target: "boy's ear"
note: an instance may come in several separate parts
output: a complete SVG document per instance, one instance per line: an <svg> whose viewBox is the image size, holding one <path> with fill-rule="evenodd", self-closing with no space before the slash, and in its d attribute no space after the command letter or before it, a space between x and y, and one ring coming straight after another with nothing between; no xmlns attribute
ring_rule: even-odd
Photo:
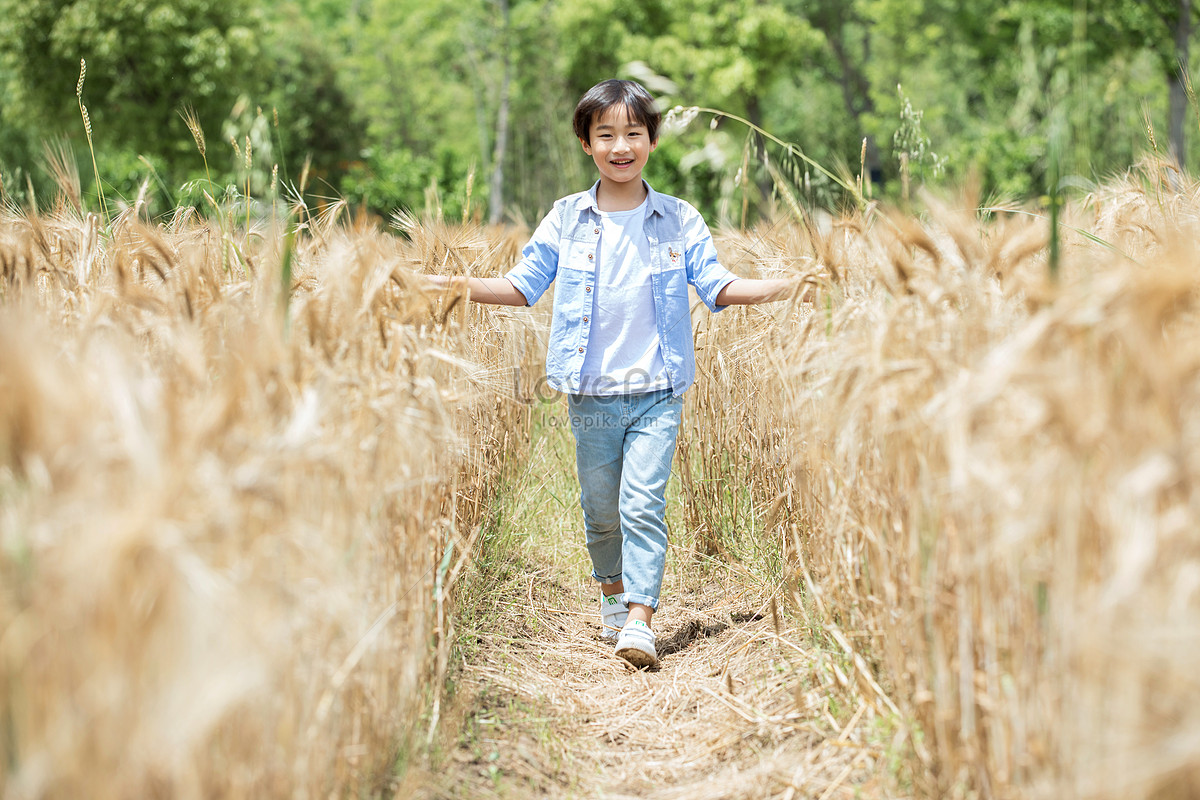
<svg viewBox="0 0 1200 800"><path fill-rule="evenodd" d="M581 144L583 150L587 155L591 156L590 144L584 139L580 138L579 140Z"/></svg>

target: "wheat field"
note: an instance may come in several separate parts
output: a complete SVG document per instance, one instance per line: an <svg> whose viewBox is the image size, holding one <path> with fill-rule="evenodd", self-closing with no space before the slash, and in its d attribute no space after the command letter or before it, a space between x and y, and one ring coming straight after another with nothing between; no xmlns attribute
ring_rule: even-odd
<svg viewBox="0 0 1200 800"><path fill-rule="evenodd" d="M482 308L430 290L417 273L500 274L517 258L523 232L409 219L401 237L349 222L336 205L295 234L262 220L250 235L183 211L153 224L129 212L107 226L67 210L0 217L0 794L6 797L133 797L396 796L406 766L428 758L454 668L456 591L490 515L499 469L524 457L540 383L548 310ZM740 275L794 277L811 299L695 316L698 380L689 397L676 466L683 517L702 559L723 559L733 531L753 529L786 565L777 602L830 657L822 690L858 708L848 728L887 725L889 758L878 797L1186 798L1200 794L1200 493L1200 324L1196 248L1200 238L1200 187L1151 167L1076 200L1066 213L1057 275L1049 269L1047 221L1015 207L981 211L975 196L927 197L920 216L876 207L834 219L787 219L717 236L723 260Z"/></svg>
<svg viewBox="0 0 1200 800"><path fill-rule="evenodd" d="M387 785L397 763L422 747L447 667L451 592L488 502L489 480L502 459L519 451L522 409L510 387L527 334L520 324L480 326L463 303L414 290L413 268L507 256L510 239L431 229L410 241L339 226L334 212L310 222L296 249L287 319L280 298L281 232L237 242L211 223L182 216L163 226L121 220L102 238L92 216L6 216L0 223L3 308L0 314L0 500L3 512L0 570L0 780L4 797L313 796L375 794Z"/></svg>
<svg viewBox="0 0 1200 800"><path fill-rule="evenodd" d="M981 213L975 196L928 200L924 218L872 210L833 222L728 235L724 252L758 274L795 274L816 287L815 306L718 317L698 334L714 342L705 359L712 379L695 394L697 434L711 453L736 454L735 482L761 494L757 506L794 566L795 604L845 656L845 683L878 714L903 720L906 784L919 797L1182 798L1200 794L1200 440L1200 275L1194 253L1200 236L1200 187L1151 164L1141 174L1101 187L1069 209L1058 276L1050 277L1046 222L1016 209Z"/></svg>

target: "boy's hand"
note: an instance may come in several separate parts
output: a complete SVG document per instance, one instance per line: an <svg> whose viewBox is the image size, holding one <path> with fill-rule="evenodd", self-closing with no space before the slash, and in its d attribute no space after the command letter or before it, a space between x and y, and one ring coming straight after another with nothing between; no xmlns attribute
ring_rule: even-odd
<svg viewBox="0 0 1200 800"><path fill-rule="evenodd" d="M463 278L456 276L434 275L424 275L423 277L433 286L440 289L444 289L456 283L461 283Z"/></svg>

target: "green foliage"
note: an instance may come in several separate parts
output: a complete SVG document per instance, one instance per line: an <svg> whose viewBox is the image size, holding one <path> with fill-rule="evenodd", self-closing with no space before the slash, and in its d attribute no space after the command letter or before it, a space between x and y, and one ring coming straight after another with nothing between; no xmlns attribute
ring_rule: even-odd
<svg viewBox="0 0 1200 800"><path fill-rule="evenodd" d="M345 58L336 45L337 33L342 26L331 16L334 6L342 4L329 0L316 8L322 14L314 19L305 18L292 3L276 6L269 20L269 35L266 50L274 66L269 90L264 97L256 101L269 119L273 154L283 176L295 179L305 159L311 157L311 169L333 186L366 145L367 120L349 89L349 75ZM252 95L244 94L248 102Z"/></svg>
<svg viewBox="0 0 1200 800"><path fill-rule="evenodd" d="M351 84L356 87L360 107L369 110L368 132L372 143L385 148L404 146L427 153L442 145L461 150L476 145L475 101L467 74L471 60L479 60L481 70L491 59L476 40L477 31L491 29L483 17L483 3L457 4L419 0L395 0L391 2L367 4L364 20L354 24L345 65Z"/></svg>
<svg viewBox="0 0 1200 800"><path fill-rule="evenodd" d="M97 151L97 169L104 182L104 192L109 201L110 211L133 206L141 195L150 212L169 212L175 206L175 197L172 189L161 182L161 172L164 166L159 159L150 158L129 150L115 148ZM84 190L95 196L95 186ZM96 208L97 202L89 201L87 207Z"/></svg>
<svg viewBox="0 0 1200 800"><path fill-rule="evenodd" d="M91 69L83 99L90 109L98 144L145 140L147 131L164 131L179 124L175 111L185 104L195 107L202 122L215 128L231 106L240 85L256 87L264 71L260 46L261 20L253 8L230 0L176 0L170 3L139 0L0 0L0 46L13 54L16 80L16 100L21 110L41 124L62 130L78 128L73 90L79 73L80 58L88 60Z"/></svg>
<svg viewBox="0 0 1200 800"><path fill-rule="evenodd" d="M0 45L12 77L1 88L4 112L23 119L25 138L0 132L0 168L13 169L8 163L29 165L38 146L36 140L65 132L78 143L84 136L74 92L81 58L87 58L89 69L81 100L89 110L100 178L121 196L135 195L146 176L156 172L155 184L181 186L203 169L203 160L179 113L189 108L207 140L208 156L219 182L235 180L254 194L265 193L275 168L286 179L311 156L311 174L328 191L364 147L365 124L343 87L344 73L305 19L288 15L289 7L219 0L179 0L170 4L143 0L0 0ZM254 159L247 169L244 148L249 135ZM143 155L156 163L152 171L138 159Z"/></svg>
<svg viewBox="0 0 1200 800"><path fill-rule="evenodd" d="M674 78L685 77L683 84L693 91L692 103L722 108L747 117L757 124L762 120L761 99L776 81L790 75L818 52L822 45L820 34L801 16L790 12L780 3L760 3L749 0L731 3L720 0L672 0L667 7L672 24L668 35L654 37L648 63L662 74Z"/></svg>
<svg viewBox="0 0 1200 800"><path fill-rule="evenodd" d="M424 202L424 190L433 181L436 171L436 165L431 159L416 155L406 149L394 149L382 152L369 150L363 162L354 166L348 173L342 185L344 195L352 204L365 206L374 213L385 216L397 209L412 211L420 209Z"/></svg>
<svg viewBox="0 0 1200 800"><path fill-rule="evenodd" d="M1038 184L1045 172L1046 141L1040 136L1015 132L1001 125L979 129L979 134L959 149L957 160L960 172L973 171L979 176L989 193L1005 199L1027 197L1038 190Z"/></svg>
<svg viewBox="0 0 1200 800"><path fill-rule="evenodd" d="M440 160L418 155L405 148L386 150L368 150L363 161L354 164L341 183L341 193L352 205L362 207L381 218L387 219L396 211L455 219L461 218L467 200L466 191L467 176L460 173L459 164L451 153L444 153Z"/></svg>
<svg viewBox="0 0 1200 800"><path fill-rule="evenodd" d="M67 135L81 154L86 146L74 89L81 57L90 65L82 100L90 110L100 182L120 203L134 197L147 177L161 202L198 178L206 166L178 112L191 107L205 135L213 182L256 195L270 194L273 176L294 187L306 165L310 191L326 197L342 191L384 217L395 208L422 209L434 184L447 209L461 203L468 173L475 170L477 207L488 197L504 86L508 85L508 137L503 174L506 210L532 222L559 196L591 184L594 171L570 133L570 114L580 93L607 76L645 77L665 109L678 104L722 109L802 148L806 156L838 175L858 175L863 144L875 194L899 197L902 152L914 179L957 181L978 173L987 193L1034 199L1044 192L1050 112L1064 113L1062 173L1076 183L1130 168L1148 148L1146 116L1159 133L1159 151L1167 151L1167 79L1179 80L1174 38L1180 6L1177 0L1115 0L1105 4L1060 0L560 0L287 0L269 4L256 0L0 0L0 179L8 199L23 197L30 176L40 196L54 191L38 166L43 140ZM665 139L646 173L659 189L683 195L705 211L739 222L744 201L753 215L777 179L764 165L773 156L804 202L836 206L841 194L832 181L743 131L695 127ZM95 196L94 179L85 175L85 199ZM1200 143L1193 141L1185 154L1200 157Z"/></svg>
<svg viewBox="0 0 1200 800"><path fill-rule="evenodd" d="M938 177L945 170L945 158L932 151L931 142L924 130L922 123L924 112L915 110L910 101L904 94L902 87L897 87L901 102L899 126L893 136L893 150L906 180L909 174L919 179Z"/></svg>
<svg viewBox="0 0 1200 800"><path fill-rule="evenodd" d="M691 141L668 135L660 141L660 145L651 157L643 175L658 191L685 198L709 220L715 223L722 217L721 210L722 199L732 193L734 187L723 184L723 176L730 181L734 176L734 172L726 169L725 154L731 149L721 143L715 144L713 149L696 148Z"/></svg>
<svg viewBox="0 0 1200 800"><path fill-rule="evenodd" d="M570 95L580 97L587 89L605 77L615 76L625 61L622 55L631 37L651 19L659 19L662 15L662 1L657 0L641 3L630 0L597 0L591 3L555 3L551 18L553 27L557 30L569 33L575 46L563 49L560 69Z"/></svg>
<svg viewBox="0 0 1200 800"><path fill-rule="evenodd" d="M0 79L0 202L7 202L22 206L28 205L27 182L31 178L28 165L32 163L33 142L30 129L18 123L11 112L11 103L8 83ZM9 58L0 50L0 75L9 73Z"/></svg>
<svg viewBox="0 0 1200 800"><path fill-rule="evenodd" d="M269 190L273 169L278 163L275 152L275 141L272 130L272 124L260 107L252 107L248 98L242 97L234 107L230 115L221 128L221 138L231 144L229 173L237 176L238 184L246 188L246 194L250 196L261 196Z"/></svg>

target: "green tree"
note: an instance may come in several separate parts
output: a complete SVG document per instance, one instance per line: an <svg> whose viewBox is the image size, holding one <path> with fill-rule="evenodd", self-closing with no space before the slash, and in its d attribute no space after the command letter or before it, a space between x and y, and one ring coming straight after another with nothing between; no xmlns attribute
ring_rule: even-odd
<svg viewBox="0 0 1200 800"><path fill-rule="evenodd" d="M766 130L779 127L782 115L768 108L767 101L781 82L793 81L798 73L817 56L823 46L821 33L790 4L741 0L727 3L720 0L664 0L664 15L672 21L663 35L652 29L637 31L635 41L642 41L648 65L677 84L686 103L711 107L744 117L753 125ZM753 135L750 140L757 157L753 162L760 166L768 162L764 140ZM761 194L769 194L773 179L767 171L759 169L757 184Z"/></svg>
<svg viewBox="0 0 1200 800"><path fill-rule="evenodd" d="M847 6L856 17L850 29L864 45L856 67L866 75L872 109L862 116L862 125L885 143L896 129L901 110L896 87L900 83L916 109L925 111L924 122L936 151L948 157L948 175L957 180L973 169L982 174L986 190L1025 198L1043 191L1051 116L1064 118L1071 145L1064 168L1086 178L1127 167L1145 145L1144 109L1155 119L1166 106L1166 82L1151 86L1153 65L1178 80L1175 0L1118 0L1102 3L1084 0L980 0L967 4L941 0L855 0Z"/></svg>
<svg viewBox="0 0 1200 800"><path fill-rule="evenodd" d="M479 125L481 93L472 90L471 42L475 41L474 30L489 27L479 20L485 11L480 3L457 4L441 0L396 0L386 3L344 2L345 78L354 87L357 105L363 115L366 128L364 158L353 179L352 187L377 187L362 195L356 188L351 199L367 202L374 212L387 216L398 206L415 209L425 205L425 190L435 186L444 197L462 198L467 177L473 165L487 164L481 154L490 151L491 134L487 125ZM413 182L417 176L428 176L428 182L418 192ZM394 189L408 187L401 197ZM376 205L386 197L390 206Z"/></svg>
<svg viewBox="0 0 1200 800"><path fill-rule="evenodd" d="M150 0L0 0L0 48L12 54L15 82L15 103L45 136L57 130L79 130L79 112L74 92L82 58L89 66L83 98L88 107L98 141L109 143L135 142L152 148L166 130L183 130L177 115L183 106L192 106L207 129L216 131L240 92L262 86L261 18L249 6L232 0L175 0L169 3ZM187 145L182 137L166 137L177 152Z"/></svg>
<svg viewBox="0 0 1200 800"><path fill-rule="evenodd" d="M275 146L281 174L293 182L297 181L304 162L310 163L310 179L318 193L337 194L343 177L362 160L366 144L366 116L352 94L345 47L358 16L353 4L338 0L309 1L303 4L288 2L273 6L268 14L264 52L272 68L267 78L268 86L260 101L276 126Z"/></svg>
<svg viewBox="0 0 1200 800"><path fill-rule="evenodd" d="M25 166L31 162L31 145L28 126L22 124L15 110L12 100L13 86L11 81L0 78L0 201L22 204L26 201L26 186L30 176ZM10 75L14 72L13 60L10 54L0 48L0 76Z"/></svg>

